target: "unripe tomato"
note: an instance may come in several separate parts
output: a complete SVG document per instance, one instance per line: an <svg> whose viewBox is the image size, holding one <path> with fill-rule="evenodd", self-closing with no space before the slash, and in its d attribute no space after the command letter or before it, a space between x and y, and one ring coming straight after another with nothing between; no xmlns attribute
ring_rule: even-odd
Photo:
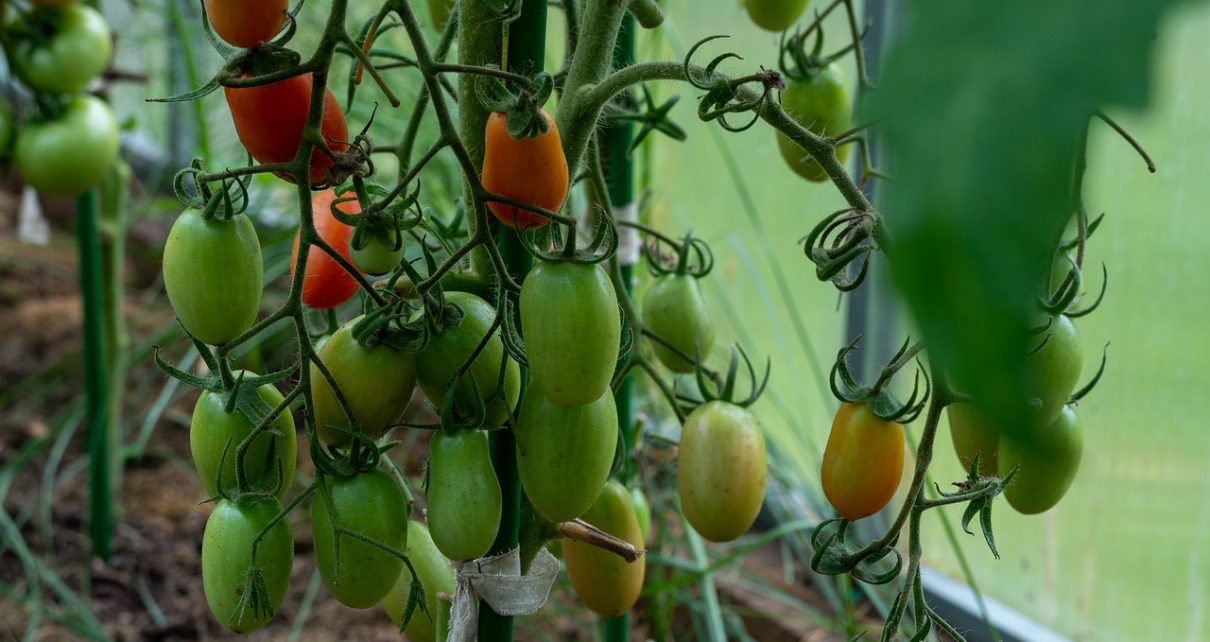
<svg viewBox="0 0 1210 642"><path fill-rule="evenodd" d="M163 254L163 277L169 301L183 327L196 338L210 345L222 345L236 338L252 326L258 316L263 288L263 262L260 242L250 218L243 214L224 220L214 218L206 220L199 209L188 209L179 216L170 231Z"/></svg>
<svg viewBox="0 0 1210 642"><path fill-rule="evenodd" d="M1083 346L1078 330L1070 318L1065 315L1057 315L1051 324L1045 342L1039 350L1026 359L1028 392L1030 399L1040 401L1040 407L1036 407L1032 414L1036 428L1050 425L1058 416L1078 384L1083 362Z"/></svg>
<svg viewBox="0 0 1210 642"><path fill-rule="evenodd" d="M966 403L959 403L948 406L947 411L952 440L960 462L965 469L969 468L976 454L980 454L980 474L986 476L996 476L998 472L998 456L1000 433L977 406Z"/></svg>
<svg viewBox="0 0 1210 642"><path fill-rule="evenodd" d="M787 88L781 92L780 102L787 114L804 127L821 136L832 136L852 129L852 103L844 74L836 64L829 64L804 80L789 79ZM827 174L798 144L779 131L777 135L778 145L784 159L794 172L811 181L820 182L827 180ZM839 162L843 164L849 155L849 146L838 147L836 152Z"/></svg>
<svg viewBox="0 0 1210 642"><path fill-rule="evenodd" d="M741 0L754 24L763 29L775 32L782 32L791 26L800 18L809 0Z"/></svg>
<svg viewBox="0 0 1210 642"><path fill-rule="evenodd" d="M85 89L89 82L107 68L112 54L111 32L103 16L91 7L77 4L63 7L51 12L39 12L28 18L19 20L13 27L18 34L22 29L42 30L31 21L50 19L54 32L44 37L20 36L11 45L12 63L32 89L39 93L62 94L76 94Z"/></svg>
<svg viewBox="0 0 1210 642"><path fill-rule="evenodd" d="M631 489L631 496L635 509L641 534L644 542L649 541L652 518L650 503L641 488L635 487Z"/></svg>
<svg viewBox="0 0 1210 642"><path fill-rule="evenodd" d="M243 48L251 48L270 40L281 30L286 18L287 0L203 0L207 16L215 32L225 41L235 46Z"/></svg>
<svg viewBox="0 0 1210 642"><path fill-rule="evenodd" d="M382 344L367 348L359 344L351 331L361 316L346 323L331 336L319 352L319 357L335 380L362 432L376 441L389 426L398 422L407 408L415 386L416 368L413 354ZM351 425L330 384L316 365L310 365L311 389L318 434L325 443L341 446L349 444L349 438L332 428L351 429Z"/></svg>
<svg viewBox="0 0 1210 642"><path fill-rule="evenodd" d="M97 185L116 160L119 149L118 124L110 107L99 99L91 96L78 96L69 103L62 115L53 120L26 123L18 130L14 155L15 166L25 181L42 193L55 196L73 196Z"/></svg>
<svg viewBox="0 0 1210 642"><path fill-rule="evenodd" d="M645 572L645 562L642 558L631 563L614 554L586 543L565 539L561 543L568 576L577 595L589 609L605 617L614 617L625 613L635 604L642 588ZM618 481L610 480L605 486L596 502L581 519L601 530L641 548L643 544L643 538L630 494Z"/></svg>
<svg viewBox="0 0 1210 642"><path fill-rule="evenodd" d="M607 274L599 265L566 262L538 262L523 283L520 296L521 325L533 382L550 401L562 406L571 407L593 403L608 390L615 369L620 341L620 317L615 290Z"/></svg>
<svg viewBox="0 0 1210 642"><path fill-rule="evenodd" d="M475 351L492 325L496 314L495 308L478 296L464 292L446 291L445 296L446 305L453 305L462 311L463 317L459 325L449 326L431 336L428 344L423 351L417 354L417 368L419 385L434 406L441 407L448 383ZM499 386L501 363L505 364L504 391L486 406L486 422L490 427L503 425L516 405L520 395L520 367L506 352L497 329L478 355L460 382L456 391L456 407L465 413L473 407L475 391L484 399Z"/></svg>
<svg viewBox="0 0 1210 642"><path fill-rule="evenodd" d="M216 483L220 460L223 461L222 486L230 494L237 493L236 465L238 447L256 426L237 410L227 413L223 393L205 390L200 396L193 410L190 428L190 443L193 462L208 496L213 497L218 494ZM267 488L277 483L279 465L283 482L277 493L279 499L283 499L293 478L297 459L297 434L292 414L287 410L276 417L271 426L279 435L264 431L252 443L244 459L246 479L256 488ZM270 407L275 408L283 401L283 395L270 383L257 388L257 393ZM257 375L251 373L244 373L248 379Z"/></svg>
<svg viewBox="0 0 1210 642"><path fill-rule="evenodd" d="M543 109L542 114L549 124L548 131L537 136L517 140L512 138L507 129L507 117L501 113L492 113L488 118L485 137L485 154L482 172L482 186L490 192L515 199L551 211L557 211L567 195L569 180L569 169L563 151L558 129L551 117ZM488 202L489 209L503 225L518 229L545 226L550 219L521 208L497 202Z"/></svg>
<svg viewBox="0 0 1210 642"><path fill-rule="evenodd" d="M537 388L531 386L526 391L515 428L518 471L526 494L536 511L551 522L557 523L578 518L592 506L609 476L617 446L618 430L616 406L612 394L608 391L592 404L568 408L557 405L545 398Z"/></svg>
<svg viewBox="0 0 1210 642"><path fill-rule="evenodd" d="M253 566L252 553L253 542L259 533L283 508L278 499L262 499L240 502L220 500L207 520L203 536L201 552L203 588L207 603L214 617L222 624L236 633L245 634L261 628L272 618L272 613L281 605L287 590L293 563L293 541L288 518L283 518L274 524L257 546L255 564L263 577L269 609L255 611L250 608L241 611L239 607L248 570Z"/></svg>
<svg viewBox="0 0 1210 642"><path fill-rule="evenodd" d="M337 535L333 526L333 513L339 526L399 551L404 552L408 533L406 500L397 483L385 471L374 470L361 473L347 480L328 478L331 506L322 491L317 492L312 511L312 530L318 566L326 586L339 602L352 608L369 608L383 599L395 584L404 566L400 558L368 543L346 535L339 537L339 556L336 549Z"/></svg>
<svg viewBox="0 0 1210 642"><path fill-rule="evenodd" d="M298 152L309 109L313 79L311 72L265 85L242 88L223 88L239 139L253 158L260 163L287 163L293 161ZM345 151L350 144L345 116L330 89L326 89L320 130L330 150L337 153ZM334 161L320 149L315 149L311 155L309 175L311 184L323 183ZM278 174L281 178L293 182L292 176Z"/></svg>
<svg viewBox="0 0 1210 642"><path fill-rule="evenodd" d="M1023 514L1038 514L1050 509L1060 501L1071 485L1079 468L1083 449L1083 439L1081 423L1074 408L1069 405L1063 407L1055 421L1045 428L1033 428L1028 435L1019 438L1004 436L1000 443L1000 467L1006 473L1016 467L1021 467L1003 492L1011 507Z"/></svg>
<svg viewBox="0 0 1210 642"><path fill-rule="evenodd" d="M839 514L852 521L874 514L883 508L893 497L902 479L905 445L905 436L902 424L879 419L866 404L843 403L836 415L823 456L821 480L826 497Z"/></svg>
<svg viewBox="0 0 1210 642"><path fill-rule="evenodd" d="M406 636L414 642L436 642L435 623L438 617L438 608L449 608L449 602L438 602L437 593L445 593L452 596L455 591L455 576L449 561L444 557L433 542L428 530L421 522L409 521L406 551L424 591L427 614L418 609L404 628ZM400 574L394 586L382 603L389 617L399 626L403 626L403 618L410 593L412 574L405 568Z"/></svg>
<svg viewBox="0 0 1210 642"><path fill-rule="evenodd" d="M399 266L404 256L405 250L402 238L398 239L400 245L395 249L378 236L368 235L364 239L364 246L360 249L355 248L353 244L354 233L350 235L348 252L354 265L364 273L377 276L389 273Z"/></svg>
<svg viewBox="0 0 1210 642"><path fill-rule="evenodd" d="M691 275L668 274L657 279L648 290L643 299L642 316L644 326L683 353L691 357L700 352L703 359L708 355L714 343L716 331L709 307L701 291L697 278ZM695 362L681 357L658 341L652 340L650 344L659 360L672 371L682 373L694 372Z"/></svg>
<svg viewBox="0 0 1210 642"><path fill-rule="evenodd" d="M357 293L359 286L357 280L329 255L321 249L313 246L308 254L301 301L306 305L316 309L328 309L337 307L348 301ZM334 192L329 189L315 193L312 198L313 221L319 236L343 257L351 262L348 243L354 229L342 223L332 214L331 207L336 198ZM346 201L337 206L341 212L352 214L360 213L360 205L355 201ZM292 277L296 268L300 242L300 233L296 233L290 265Z"/></svg>
<svg viewBox="0 0 1210 642"><path fill-rule="evenodd" d="M487 434L480 430L460 430L453 432L442 429L434 433L430 445L427 521L434 543L447 558L458 562L476 559L487 553L495 539L500 525L502 506L502 492L491 462Z"/></svg>
<svg viewBox="0 0 1210 642"><path fill-rule="evenodd" d="M754 522L763 503L767 472L766 446L761 430L752 414L738 405L721 401L711 401L696 408L685 421L680 439L678 461L678 489L685 516L696 531L707 540L721 542L734 540L748 530Z"/></svg>

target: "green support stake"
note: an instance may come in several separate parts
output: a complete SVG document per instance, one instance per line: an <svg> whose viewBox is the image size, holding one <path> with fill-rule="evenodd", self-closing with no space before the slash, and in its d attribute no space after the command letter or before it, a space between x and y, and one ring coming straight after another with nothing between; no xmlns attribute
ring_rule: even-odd
<svg viewBox="0 0 1210 642"><path fill-rule="evenodd" d="M606 178L615 216L619 218L635 218L633 167L629 153L633 138L633 124L628 122L616 124L606 129L604 137ZM625 453L629 453L632 447L630 431L632 426L632 382L629 376L622 381L615 394L619 426L622 432ZM635 24L633 15L628 13L623 20L613 55L613 67L620 68L634 64ZM638 245L634 230L619 228L623 240L619 245L618 257L623 280L628 292L633 288L633 270L638 258ZM629 613L601 620L604 642L626 642L629 638ZM624 482L629 482L634 469L629 461L623 468Z"/></svg>
<svg viewBox="0 0 1210 642"><path fill-rule="evenodd" d="M105 365L100 246L97 224L97 200L94 190L81 195L77 201L77 232L80 266L80 285L83 304L83 324L87 441L89 453L89 530L94 554L107 562L111 555L112 513L113 499L110 492L110 452L106 394L106 369Z"/></svg>

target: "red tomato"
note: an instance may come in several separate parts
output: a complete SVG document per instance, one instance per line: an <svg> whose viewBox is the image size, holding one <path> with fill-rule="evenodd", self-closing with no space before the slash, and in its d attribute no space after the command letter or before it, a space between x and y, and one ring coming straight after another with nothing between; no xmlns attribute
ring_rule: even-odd
<svg viewBox="0 0 1210 642"><path fill-rule="evenodd" d="M261 42L270 40L279 32L285 21L287 8L287 0L204 0L206 13L214 30L222 39L235 46L245 48L257 47Z"/></svg>
<svg viewBox="0 0 1210 642"><path fill-rule="evenodd" d="M543 114L550 126L546 133L518 140L512 138L507 129L507 117L502 113L491 113L486 127L485 152L482 174L482 187L495 194L508 197L552 211L557 210L562 204L568 191L569 173L558 130L552 118L543 110ZM545 226L550 219L521 208L496 202L488 202L489 209L503 225L517 229Z"/></svg>
<svg viewBox="0 0 1210 642"><path fill-rule="evenodd" d="M266 85L246 88L225 88L225 94L239 138L253 158L261 163L288 163L297 155L309 108L313 79L312 74L308 73ZM347 151L349 138L345 117L330 89L326 89L321 130L332 152ZM312 153L310 168L310 181L315 184L324 182L333 163L331 158L319 148ZM278 174L284 179L294 181L291 177Z"/></svg>
<svg viewBox="0 0 1210 642"><path fill-rule="evenodd" d="M355 278L321 248L312 247L308 256L302 292L302 302L307 306L318 309L334 308L346 302L356 294L359 285ZM332 215L331 206L336 197L334 190L328 189L313 194L312 202L314 221L319 236L347 260L351 261L349 251L349 239L354 231L353 227L343 224ZM342 212L353 214L361 213L359 204L355 200L343 202L338 206ZM293 276L299 251L300 235L296 232L291 261L291 275Z"/></svg>

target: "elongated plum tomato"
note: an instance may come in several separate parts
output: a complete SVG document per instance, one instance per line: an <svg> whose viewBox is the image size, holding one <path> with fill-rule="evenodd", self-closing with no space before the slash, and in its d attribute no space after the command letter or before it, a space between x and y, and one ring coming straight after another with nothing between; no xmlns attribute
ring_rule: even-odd
<svg viewBox="0 0 1210 642"><path fill-rule="evenodd" d="M351 330L362 317L357 317L339 328L319 350L319 358L332 376L345 399L361 431L372 440L377 440L389 426L399 421L409 404L415 385L415 360L413 354L381 343L367 348L358 343ZM349 443L349 438L335 429L351 430L349 420L329 382L316 365L310 365L311 389L318 435L326 443L340 447Z"/></svg>
<svg viewBox="0 0 1210 642"><path fill-rule="evenodd" d="M680 440L678 460L678 490L686 518L696 531L708 540L716 542L732 541L747 531L755 521L763 502L767 472L767 458L764 437L754 417L745 409L737 405L721 401L712 401L698 407L685 421Z"/></svg>
<svg viewBox="0 0 1210 642"><path fill-rule="evenodd" d="M866 404L843 403L836 415L823 456L821 479L826 497L839 514L852 521L874 514L883 508L894 495L902 478L905 446L904 430L901 424L879 419Z"/></svg>
<svg viewBox="0 0 1210 642"><path fill-rule="evenodd" d="M455 306L461 313L461 319L457 324L444 327L431 336L425 349L416 356L419 385L431 403L439 409L442 405L448 384L475 351L493 324L496 312L494 307L476 295L464 292L446 291L445 298L446 306ZM503 425L516 405L520 394L520 367L506 352L498 330L494 330L491 337L480 351L456 389L455 407L466 414L474 407L476 390L481 398L494 396L486 406L486 424L493 426ZM502 363L504 368L503 390L492 396L499 386Z"/></svg>
<svg viewBox="0 0 1210 642"><path fill-rule="evenodd" d="M966 403L958 403L948 406L947 411L952 440L960 462L965 469L969 468L976 454L980 454L980 475L993 476L998 474L998 458L1000 435L998 431L979 407Z"/></svg>
<svg viewBox="0 0 1210 642"><path fill-rule="evenodd" d="M552 118L543 109L542 114L549 124L548 132L518 140L512 138L508 131L506 115L498 112L492 113L487 121L482 179L483 187L490 192L555 212L562 204L568 192L569 172L558 130ZM488 202L489 209L503 225L517 229L543 226L549 223L549 219L519 207L496 202Z"/></svg>
<svg viewBox="0 0 1210 642"><path fill-rule="evenodd" d="M298 152L309 109L313 78L312 74L306 73L265 85L242 88L225 87L224 91L239 139L254 159L261 163L287 163L292 161ZM322 115L321 132L331 151L338 153L347 151L349 138L345 117L331 90L326 89ZM325 182L333 161L322 149L315 149L311 156L309 174L311 184L320 184ZM279 174L281 178L293 182L291 176ZM246 73L239 78L249 77Z"/></svg>
<svg viewBox="0 0 1210 642"><path fill-rule="evenodd" d="M488 551L495 539L500 525L502 506L502 492L490 459L487 434L480 430L460 430L452 432L442 428L433 434L430 445L427 521L430 533L437 548L448 558L455 561L466 561L482 557Z"/></svg>
<svg viewBox="0 0 1210 642"><path fill-rule="evenodd" d="M243 48L251 48L270 40L281 30L286 18L287 0L203 0L207 16L215 32L225 41L235 46Z"/></svg>
<svg viewBox="0 0 1210 642"><path fill-rule="evenodd" d="M25 123L18 129L14 155L15 166L25 182L44 194L56 196L74 196L98 184L116 160L119 150L118 124L110 107L100 99L90 96L78 96L70 101L61 115L55 119Z"/></svg>
<svg viewBox="0 0 1210 642"><path fill-rule="evenodd" d="M533 382L550 401L567 408L596 402L608 389L616 366L620 340L620 314L615 290L604 270L597 265L567 262L538 262L523 283L520 298L521 324Z"/></svg>
<svg viewBox="0 0 1210 642"><path fill-rule="evenodd" d="M703 359L708 355L714 343L716 330L708 305L702 294L697 278L687 274L669 274L659 278L651 285L643 299L642 315L644 326L669 343L679 352L692 357L700 353ZM693 372L695 366L694 362L684 358L659 341L651 340L651 345L656 355L663 364L674 372L685 373Z"/></svg>
<svg viewBox="0 0 1210 642"><path fill-rule="evenodd" d="M1053 320L1047 333L1043 335L1045 343L1026 359L1028 393L1033 405L1032 415L1034 428L1041 428L1054 422L1078 384L1083 364L1083 346L1078 330L1070 318L1065 315L1057 315Z"/></svg>
<svg viewBox="0 0 1210 642"><path fill-rule="evenodd" d="M331 496L331 502L322 490L317 492L312 511L312 530L318 566L326 586L339 602L352 608L369 608L383 599L395 584L403 568L402 559L376 546L347 535L336 535L334 524L403 553L408 533L406 500L397 483L385 472L373 469L346 480L328 478L327 486ZM336 542L339 536L339 555Z"/></svg>
<svg viewBox="0 0 1210 642"><path fill-rule="evenodd" d="M251 327L258 315L263 287L263 263L261 247L256 231L248 216L236 215L226 221L216 217L206 221L199 209L188 209L178 217L169 233L163 255L163 276L168 298L182 326L197 339L212 345L222 345L234 339Z"/></svg>
<svg viewBox="0 0 1210 642"><path fill-rule="evenodd" d="M795 121L817 135L832 136L849 130L852 126L852 103L844 74L836 64L829 64L804 80L789 79L787 88L781 92L780 100L783 108ZM779 131L777 135L778 145L784 160L794 172L811 181L820 182L827 180L827 173L798 144ZM837 158L842 165L848 157L850 146L846 145L836 149Z"/></svg>
<svg viewBox="0 0 1210 642"><path fill-rule="evenodd" d="M801 17L809 0L741 0L754 24L763 29L775 32L781 32L793 25Z"/></svg>
<svg viewBox="0 0 1210 642"><path fill-rule="evenodd" d="M523 487L535 510L551 522L558 523L578 518L592 506L608 478L617 447L618 429L616 408L612 393L607 392L591 404L567 408L550 402L535 386L526 389L515 428L517 464Z"/></svg>
<svg viewBox="0 0 1210 642"><path fill-rule="evenodd" d="M244 439L250 435L256 425L237 409L228 414L223 393L208 390L201 394L194 408L190 428L190 445L194 465L209 497L216 496L219 464L222 460L222 486L231 496L238 492L236 473L237 449ZM277 484L279 464L282 483L276 495L280 499L284 497L293 478L297 459L297 435L292 414L288 410L277 416L267 431L261 433L252 443L244 458L244 471L247 479L254 487L267 489ZM258 395L273 409L284 400L282 394L270 383L257 388ZM255 373L243 373L246 378L255 377Z"/></svg>
<svg viewBox="0 0 1210 642"><path fill-rule="evenodd" d="M427 612L416 609L405 627L403 618L410 593L412 574L405 569L400 574L394 586L382 603L388 615L397 626L401 626L411 642L436 642L436 623L439 607L449 608L449 601L439 602L437 593L444 593L451 596L455 593L455 577L451 564L436 547L427 528L421 523L413 520L408 522L407 546L406 551L423 589Z"/></svg>
<svg viewBox="0 0 1210 642"><path fill-rule="evenodd" d="M562 551L569 579L577 595L589 609L605 617L614 617L626 612L635 604L641 591L645 574L645 559L641 558L634 562L628 562L616 555L586 543L565 538L562 542ZM642 548L643 538L633 502L629 493L617 480L609 480L590 510L582 516L583 520L609 534Z"/></svg>
<svg viewBox="0 0 1210 642"><path fill-rule="evenodd" d="M1020 439L1005 435L1000 442L1000 466L1005 474L1020 466L1003 493L1013 508L1024 514L1037 514L1047 511L1060 501L1072 484L1080 464L1083 448L1083 437L1081 423L1074 408L1069 405L1063 407L1055 421L1045 428L1034 427Z"/></svg>
<svg viewBox="0 0 1210 642"><path fill-rule="evenodd" d="M112 52L111 32L105 19L97 10L82 4L74 4L51 11L33 12L20 19L9 32L15 35L9 49L13 66L21 72L23 80L39 93L60 94L75 94L83 91L90 81L105 70L109 64ZM41 32L38 36L19 34Z"/></svg>
<svg viewBox="0 0 1210 642"><path fill-rule="evenodd" d="M321 249L313 246L308 254L301 301L306 305L316 309L328 309L338 307L352 298L360 288L357 280L329 255ZM349 240L354 228L339 221L332 213L331 207L336 198L334 191L329 189L315 193L312 198L313 220L319 236L343 257L351 262ZM337 206L341 212L349 214L360 214L360 205L355 200L342 202ZM290 264L292 277L296 268L301 232L295 238Z"/></svg>
<svg viewBox="0 0 1210 642"><path fill-rule="evenodd" d="M276 499L260 499L238 502L223 499L218 502L206 523L201 547L202 581L207 603L214 617L227 628L239 634L246 634L262 628L281 604L288 588L293 562L293 541L288 518L283 518L272 526L256 548L256 560L252 560L252 545L261 530L267 526L282 509L282 504ZM241 598L249 587L245 584L249 569L257 568L264 583L265 594L250 603L257 608L240 609Z"/></svg>

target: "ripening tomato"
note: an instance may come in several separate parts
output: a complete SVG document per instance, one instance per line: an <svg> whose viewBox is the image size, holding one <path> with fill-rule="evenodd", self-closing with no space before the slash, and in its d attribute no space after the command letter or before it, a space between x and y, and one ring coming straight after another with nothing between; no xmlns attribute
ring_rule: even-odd
<svg viewBox="0 0 1210 642"><path fill-rule="evenodd" d="M905 435L901 424L881 419L875 415L866 404L843 403L837 413L823 455L821 479L825 495L838 513L852 522L878 512L892 499L902 479L905 448Z"/></svg>
<svg viewBox="0 0 1210 642"><path fill-rule="evenodd" d="M251 48L270 40L280 31L286 19L287 0L204 0L206 14L215 32L225 41L235 46L243 48Z"/></svg>
<svg viewBox="0 0 1210 642"><path fill-rule="evenodd" d="M431 336L424 350L416 356L419 385L431 403L438 408L442 406L446 389L450 381L475 351L494 322L496 309L479 297L466 292L446 291L445 304L456 306L463 316L457 325L447 326ZM502 363L505 370L502 390L486 406L486 425L499 427L507 421L520 396L520 365L507 354L497 328L477 356L466 374L459 382L456 394L455 407L464 413L469 413L475 402L475 390L484 399L499 387Z"/></svg>
<svg viewBox="0 0 1210 642"><path fill-rule="evenodd" d="M329 255L320 248L312 246L308 255L302 293L302 303L316 309L335 308L350 300L360 288L357 280ZM313 221L319 236L346 260L351 261L349 250L349 241L354 228L339 221L332 213L331 207L336 198L332 189L316 192L312 198ZM360 205L355 201L346 201L336 206L345 214L360 214ZM296 269L300 240L300 231L295 238L290 264L292 277Z"/></svg>
<svg viewBox="0 0 1210 642"><path fill-rule="evenodd" d="M40 93L63 94L76 94L85 89L89 82L107 68L112 54L112 41L110 29L104 18L97 10L83 4L74 4L51 11L35 12L20 19L8 31L17 35L9 48L12 64L31 88ZM25 32L43 32L36 35L26 35Z"/></svg>
<svg viewBox="0 0 1210 642"><path fill-rule="evenodd" d="M192 460L209 497L216 496L220 459L222 463L222 487L232 496L238 492L236 473L237 450L242 441L252 432L256 425L237 410L227 413L224 396L221 392L203 391L193 410L190 427L190 441ZM283 481L277 493L279 500L284 497L293 479L297 457L297 441L296 428L292 414L288 410L276 416L268 431L262 432L252 443L246 454L244 472L248 481L256 488L269 488L277 483L279 471ZM273 409L283 401L283 395L270 383L257 388L258 395ZM245 378L255 377L255 373L244 373ZM235 372L237 380L241 373Z"/></svg>
<svg viewBox="0 0 1210 642"><path fill-rule="evenodd" d="M678 490L685 516L694 529L705 539L716 542L732 541L747 531L755 521L763 502L767 472L766 442L753 414L738 405L721 401L712 401L698 406L684 422L678 450Z"/></svg>
<svg viewBox="0 0 1210 642"><path fill-rule="evenodd" d="M569 169L563 151L558 129L551 117L543 109L542 114L549 124L548 132L519 140L512 138L508 131L506 115L497 112L488 117L485 140L485 154L482 172L482 186L490 192L534 205L550 211L557 211L567 195L569 180ZM545 226L550 219L518 207L497 202L488 202L489 209L503 225L517 229Z"/></svg>
<svg viewBox="0 0 1210 642"><path fill-rule="evenodd" d="M1036 427L1051 425L1065 406L1078 383L1083 364L1083 345L1077 329L1068 315L1057 315L1043 338L1045 342L1041 348L1027 358L1028 395L1034 404L1033 418Z"/></svg>
<svg viewBox="0 0 1210 642"><path fill-rule="evenodd" d="M97 185L117 159L119 150L118 124L110 107L100 99L90 96L79 96L71 100L59 117L50 120L25 123L18 129L13 161L24 181L44 194L56 196L73 196Z"/></svg>
<svg viewBox="0 0 1210 642"><path fill-rule="evenodd" d="M317 494L312 509L312 530L318 566L326 586L339 602L352 608L370 608L383 599L395 584L404 566L401 559L376 546L347 535L337 535L332 522L343 528L401 552L405 550L407 533L407 502L400 487L389 474L377 469L360 473L347 480L327 478L327 486L331 496L331 505L322 489Z"/></svg>
<svg viewBox="0 0 1210 642"><path fill-rule="evenodd" d="M711 311L701 291L697 278L687 274L671 274L659 277L651 286L643 298L642 315L644 326L682 353L691 357L700 353L703 359L708 355L714 343L716 331ZM688 373L694 371L695 363L680 356L659 341L651 340L650 344L659 360L673 372Z"/></svg>
<svg viewBox="0 0 1210 642"><path fill-rule="evenodd" d="M361 316L346 323L332 335L319 351L319 358L332 376L346 401L361 431L371 439L377 440L389 426L399 421L410 402L415 385L416 370L414 354L382 344L367 348L359 344L352 331ZM337 446L349 444L349 438L335 429L350 430L350 422L327 379L315 364L310 365L311 389L318 435L326 443Z"/></svg>
<svg viewBox="0 0 1210 642"><path fill-rule="evenodd" d="M1036 514L1044 512L1056 505L1066 493L1075 478L1082 457L1083 441L1081 423L1074 408L1069 405L1063 407L1055 421L1045 428L1033 427L1028 434L1020 438L1005 436L1000 441L1000 465L1005 474L1020 466L1003 493L1011 506L1022 514Z"/></svg>
<svg viewBox="0 0 1210 642"><path fill-rule="evenodd" d="M271 620L274 612L281 604L288 588L293 562L293 540L288 519L284 518L274 523L256 548L256 560L252 560L252 545L257 535L284 509L277 499L261 498L239 502L220 500L207 520L203 536L201 552L202 582L207 603L214 617L225 626L236 633L245 634L259 629ZM264 581L265 595L253 602L258 608L241 609L241 600L246 588L245 581L251 567L257 568Z"/></svg>
<svg viewBox="0 0 1210 642"><path fill-rule="evenodd" d="M754 24L763 29L775 32L781 32L793 25L800 18L808 4L808 0L741 0Z"/></svg>
<svg viewBox="0 0 1210 642"><path fill-rule="evenodd" d="M261 163L288 163L293 161L298 152L310 105L313 77L310 72L265 85L242 88L223 88L239 139L254 159ZM338 153L346 151L350 143L345 116L330 89L326 89L322 115L321 132L331 151ZM322 149L315 149L311 155L309 175L311 184L316 185L326 182L333 161ZM294 182L291 176L278 174L281 178Z"/></svg>
<svg viewBox="0 0 1210 642"><path fill-rule="evenodd" d="M620 341L621 323L616 293L607 273L598 265L568 262L538 262L523 282L520 297L521 326L533 383L551 401L562 406L571 407L594 403L608 390L615 370Z"/></svg>
<svg viewBox="0 0 1210 642"><path fill-rule="evenodd" d="M181 324L191 335L209 345L222 345L236 338L252 326L258 316L263 288L263 262L260 242L250 218L245 215L236 215L229 219L205 219L201 210L190 208L178 217L169 233L163 253L163 277L169 301Z"/></svg>
<svg viewBox="0 0 1210 642"><path fill-rule="evenodd" d="M452 432L442 428L433 434L430 444L427 521L430 533L437 548L448 558L455 561L466 561L479 558L488 552L498 533L502 511L502 491L491 462L487 434L480 430L459 430Z"/></svg>
<svg viewBox="0 0 1210 642"><path fill-rule="evenodd" d="M423 589L427 613L416 609L408 623L403 626L403 618L410 593L412 574L405 568L400 574L394 586L382 603L388 615L397 625L402 627L409 640L416 642L436 642L436 623L438 616L438 608L450 609L450 602L437 600L438 592L452 596L455 591L455 576L450 563L436 547L427 528L420 522L409 520L406 552Z"/></svg>
<svg viewBox="0 0 1210 642"><path fill-rule="evenodd" d="M852 129L852 104L846 79L838 66L833 63L824 67L803 80L789 79L787 88L781 92L780 101L787 114L804 127L821 136L832 136ZM784 159L794 172L811 181L820 182L827 180L827 174L798 144L779 131L777 135L778 145ZM837 159L843 164L849 155L849 145L836 149Z"/></svg>
<svg viewBox="0 0 1210 642"><path fill-rule="evenodd" d="M515 426L517 465L525 493L538 513L555 524L578 518L592 506L609 476L617 449L618 423L615 401L609 390L593 403L575 407L562 407L546 399L535 385L526 390Z"/></svg>
<svg viewBox="0 0 1210 642"><path fill-rule="evenodd" d="M959 403L948 406L947 411L952 440L960 462L965 469L969 468L976 454L980 454L980 474L986 476L996 476L998 472L998 457L1000 433L979 407L967 403Z"/></svg>
<svg viewBox="0 0 1210 642"><path fill-rule="evenodd" d="M645 575L645 560L641 558L634 562L629 562L612 553L586 543L565 539L562 543L562 551L569 579L577 595L589 609L605 617L615 617L628 611L638 599ZM635 509L629 492L616 480L609 480L592 507L581 519L609 534L642 548L643 539Z"/></svg>

